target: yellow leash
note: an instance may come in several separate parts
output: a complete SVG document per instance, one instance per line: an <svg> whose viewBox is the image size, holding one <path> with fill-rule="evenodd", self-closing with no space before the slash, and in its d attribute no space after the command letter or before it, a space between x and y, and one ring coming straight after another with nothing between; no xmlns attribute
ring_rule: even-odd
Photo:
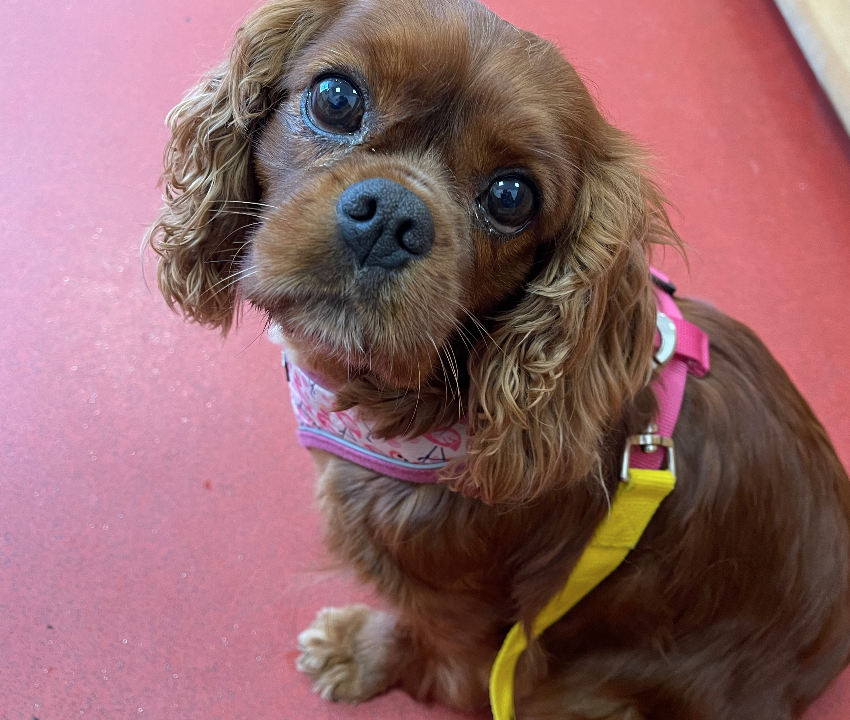
<svg viewBox="0 0 850 720"><path fill-rule="evenodd" d="M620 565L627 555L636 545L660 504L675 486L675 467L671 440L654 435L629 437L623 464L623 473L607 518L598 526L564 587L543 609L534 620L531 635L535 639L571 609ZM518 659L527 646L527 637L524 625L520 622L513 626L505 639L492 668L490 678L490 703L494 720L514 720L514 677ZM668 470L655 470L629 468L629 452L633 444L647 445L646 438L651 438L653 444L668 447Z"/></svg>

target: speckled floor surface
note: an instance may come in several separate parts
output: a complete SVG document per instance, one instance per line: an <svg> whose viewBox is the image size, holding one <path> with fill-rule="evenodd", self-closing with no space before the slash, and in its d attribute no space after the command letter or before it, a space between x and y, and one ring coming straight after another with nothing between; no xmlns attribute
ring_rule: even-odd
<svg viewBox="0 0 850 720"><path fill-rule="evenodd" d="M324 570L308 457L296 444L279 357L252 316L226 343L172 315L154 290L152 265L138 261L139 241L158 204L157 177L165 135L162 118L199 74L219 57L251 2L243 0L8 0L0 5L0 259L0 719L109 719L450 718L450 711L418 707L398 692L353 709L321 702L294 668L295 637L320 607L364 596L348 582ZM490 5L516 23L556 40L590 82L610 117L651 146L676 207L675 224L690 245L691 277L677 261L666 264L684 292L705 298L753 326L783 363L826 425L846 465L850 463L850 144L770 0L646 0L539 0L523 3L494 0ZM805 720L846 720L850 715L850 674L843 675Z"/></svg>

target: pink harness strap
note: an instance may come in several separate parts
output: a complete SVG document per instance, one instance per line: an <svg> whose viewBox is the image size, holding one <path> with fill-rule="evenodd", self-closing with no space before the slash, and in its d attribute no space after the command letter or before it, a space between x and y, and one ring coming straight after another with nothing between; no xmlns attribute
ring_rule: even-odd
<svg viewBox="0 0 850 720"><path fill-rule="evenodd" d="M439 470L456 458L466 455L467 425L465 418L450 428L430 432L416 438L376 438L356 407L345 411L335 412L335 395L302 370L287 362L284 348L283 360L289 380L292 405L299 426L298 437L303 446L325 450L378 473L410 482L429 483L439 482ZM654 288L659 313L663 313L675 325L675 349L652 385L658 401L657 435L671 437L681 408L687 373L702 376L709 371L709 337L696 326L684 320L675 302L667 292ZM630 467L659 470L666 454L661 449L650 453L639 451L631 452ZM670 280L653 268L652 273L665 282Z"/></svg>
<svg viewBox="0 0 850 720"><path fill-rule="evenodd" d="M672 321L676 328L676 343L673 355L663 368L652 385L657 398L659 411L656 421L659 436L671 438L676 424L684 395L686 379L689 372L698 377L704 376L710 370L709 347L709 338L701 329L684 319L674 300L667 292L655 287L654 291L659 312L663 314ZM661 448L650 453L636 451L630 455L630 467L644 469L659 469L666 454ZM652 269L652 273L669 283L668 278L658 271Z"/></svg>

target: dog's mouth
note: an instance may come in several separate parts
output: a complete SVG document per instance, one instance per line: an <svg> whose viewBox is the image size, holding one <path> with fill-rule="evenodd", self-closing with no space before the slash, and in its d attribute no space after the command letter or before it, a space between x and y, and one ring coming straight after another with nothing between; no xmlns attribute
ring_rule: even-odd
<svg viewBox="0 0 850 720"><path fill-rule="evenodd" d="M445 342L444 338L435 338L420 328L405 327L389 318L383 320L371 318L359 307L338 297L320 296L295 300L279 300L271 307L264 308L271 325L291 354L293 362L317 377L325 379L336 388L364 375L373 376L383 387L416 388L426 381L437 358L438 350Z"/></svg>

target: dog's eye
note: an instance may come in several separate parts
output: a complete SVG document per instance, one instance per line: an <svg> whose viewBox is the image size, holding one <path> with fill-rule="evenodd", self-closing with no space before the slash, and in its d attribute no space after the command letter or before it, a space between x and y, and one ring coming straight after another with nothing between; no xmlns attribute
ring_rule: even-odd
<svg viewBox="0 0 850 720"><path fill-rule="evenodd" d="M313 83L307 105L310 120L321 129L333 133L353 133L360 129L364 111L364 103L358 88L345 78L338 76L326 76Z"/></svg>
<svg viewBox="0 0 850 720"><path fill-rule="evenodd" d="M507 235L516 235L525 228L537 210L537 199L533 185L525 179L518 176L510 175L494 180L479 201L479 204L486 215L488 222L495 231Z"/></svg>

